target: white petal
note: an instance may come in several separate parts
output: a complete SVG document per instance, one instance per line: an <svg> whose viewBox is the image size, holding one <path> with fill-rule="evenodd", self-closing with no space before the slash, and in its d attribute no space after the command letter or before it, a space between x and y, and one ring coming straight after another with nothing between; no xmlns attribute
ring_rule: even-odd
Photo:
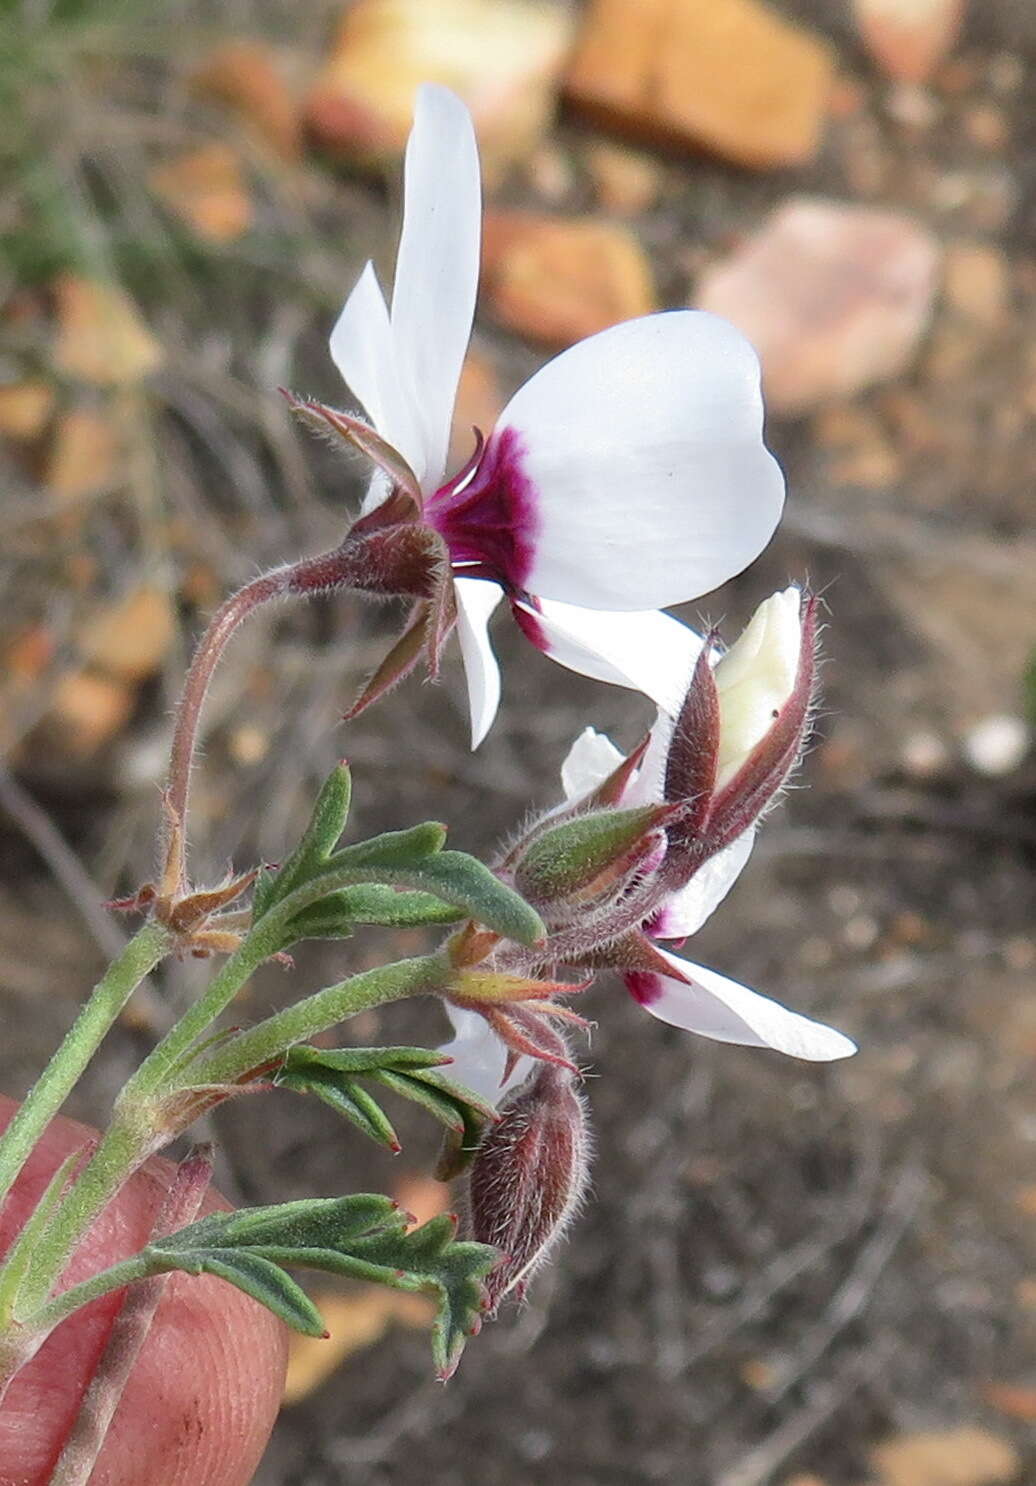
<svg viewBox="0 0 1036 1486"><path fill-rule="evenodd" d="M543 652L570 669L593 678L642 692L667 711L679 712L702 642L701 637L674 617L656 610L611 612L543 599L536 608L519 604L536 622Z"/></svg>
<svg viewBox="0 0 1036 1486"><path fill-rule="evenodd" d="M542 368L510 401L498 425L518 430L524 447L523 468L536 491L538 531L526 587L539 596L604 609L661 608L707 593L748 565L768 543L781 514L785 481L762 441L762 405L757 357L744 337L725 321L702 311L671 311L625 322L578 343Z"/></svg>
<svg viewBox="0 0 1036 1486"><path fill-rule="evenodd" d="M411 463L425 491L433 491L443 480L458 380L471 333L478 278L481 223L481 189L477 148L470 115L461 101L445 88L427 83L418 90L414 126L406 149L404 213L390 316L399 380L418 416L422 452Z"/></svg>
<svg viewBox="0 0 1036 1486"><path fill-rule="evenodd" d="M674 969L674 977L659 975L651 977L657 994L654 999L641 1001L647 1011L666 1023L721 1042L772 1048L785 1054L812 1061L829 1061L846 1057L857 1051L854 1043L840 1032L813 1021L705 967L687 962L663 950L658 950Z"/></svg>
<svg viewBox="0 0 1036 1486"><path fill-rule="evenodd" d="M575 740L561 767L561 782L567 801L579 799L597 788L623 761L624 756L606 736L588 726Z"/></svg>
<svg viewBox="0 0 1036 1486"><path fill-rule="evenodd" d="M659 915L652 923L650 932L661 938L683 938L697 933L728 893L746 865L754 844L755 832L754 827L746 831L705 863L685 887L666 901Z"/></svg>
<svg viewBox="0 0 1036 1486"><path fill-rule="evenodd" d="M498 1105L505 1094L522 1082L531 1070L534 1060L526 1057L520 1058L508 1079L504 1082L507 1048L478 1013L448 1006L448 1012L456 1036L438 1050L455 1061L443 1070L451 1078L464 1085L492 1104Z"/></svg>
<svg viewBox="0 0 1036 1486"><path fill-rule="evenodd" d="M719 660L714 669L720 712L720 732L717 775L718 787L730 779L769 731L794 690L802 651L801 592L794 586L775 594L759 606L741 637Z"/></svg>
<svg viewBox="0 0 1036 1486"><path fill-rule="evenodd" d="M639 769L627 788L623 798L623 805L634 806L657 803L663 799L665 770L670 743L675 723L674 719L666 710L660 710L650 731L649 742Z"/></svg>
<svg viewBox="0 0 1036 1486"><path fill-rule="evenodd" d="M413 416L402 395L397 375L393 343L387 308L372 264L368 263L349 296L330 337L330 353L341 375L380 435L397 449L410 464L421 449ZM384 477L376 476L364 502L364 511L374 509L388 491Z"/></svg>
<svg viewBox="0 0 1036 1486"><path fill-rule="evenodd" d="M497 585L486 580L456 578L455 583L458 616L457 627L468 688L472 733L472 749L477 748L490 728L498 710L501 691L500 671L488 635L489 619L503 597L503 590Z"/></svg>

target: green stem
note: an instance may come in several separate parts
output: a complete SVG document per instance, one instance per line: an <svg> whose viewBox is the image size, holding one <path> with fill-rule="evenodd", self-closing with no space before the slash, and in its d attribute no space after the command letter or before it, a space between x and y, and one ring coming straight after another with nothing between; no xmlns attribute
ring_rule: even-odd
<svg viewBox="0 0 1036 1486"><path fill-rule="evenodd" d="M157 1145L155 1112L164 1094L172 1092L166 1075L270 952L270 946L249 941L229 960L203 996L145 1062L119 1095L114 1120L41 1240L18 1300L18 1319L32 1314L45 1300L88 1227ZM192 1067L183 1085L231 1082L281 1054L287 1047L358 1012L397 999L446 987L452 970L439 956L427 956L372 970L321 991L239 1035L212 1058ZM265 923L252 939L265 939Z"/></svg>
<svg viewBox="0 0 1036 1486"><path fill-rule="evenodd" d="M0 1206L4 1202L34 1146L77 1082L91 1058L138 984L169 950L171 941L168 932L159 924L146 923L110 967L80 1011L62 1043L12 1119L0 1141Z"/></svg>
<svg viewBox="0 0 1036 1486"><path fill-rule="evenodd" d="M92 1301L132 1283L149 1278L160 1269L154 1256L145 1249L132 1256L64 1291L31 1315L26 1324L33 1333L42 1332L45 1337L70 1315Z"/></svg>
<svg viewBox="0 0 1036 1486"><path fill-rule="evenodd" d="M189 1084L229 1084L283 1054L291 1046L365 1010L414 995L444 989L454 972L442 956L428 955L373 969L317 992L233 1038L209 1058L190 1068Z"/></svg>
<svg viewBox="0 0 1036 1486"><path fill-rule="evenodd" d="M97 1216L154 1149L154 1133L144 1125L120 1120L117 1114L93 1155L38 1242L31 1268L20 1287L15 1309L16 1319L21 1323L45 1301L79 1241Z"/></svg>
<svg viewBox="0 0 1036 1486"><path fill-rule="evenodd" d="M202 995L156 1046L127 1083L119 1096L118 1105L128 1105L147 1099L161 1091L170 1073L197 1040L226 1008L263 962L278 950L280 939L277 925L267 924L271 913L228 959Z"/></svg>

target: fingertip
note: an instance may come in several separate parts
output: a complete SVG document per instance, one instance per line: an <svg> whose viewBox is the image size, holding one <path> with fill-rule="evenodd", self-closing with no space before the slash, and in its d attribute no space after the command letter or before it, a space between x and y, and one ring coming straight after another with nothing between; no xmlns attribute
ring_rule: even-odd
<svg viewBox="0 0 1036 1486"><path fill-rule="evenodd" d="M217 1278L174 1275L169 1279L151 1329L124 1392L96 1466L94 1480L110 1486L247 1486L258 1465L280 1405L287 1360L287 1333L281 1322L256 1302ZM12 1383L0 1411L0 1459L21 1486L46 1486L73 1421L86 1383L95 1371L121 1300L115 1294L87 1306L62 1325ZM91 1230L69 1267L65 1283L73 1283L140 1248L147 1239L175 1167L156 1157L139 1172ZM97 1134L72 1120L57 1119L51 1125L20 1178L0 1219L0 1253L6 1248L64 1156ZM209 1192L200 1214L230 1207L218 1192ZM17 1106L0 1096L0 1130Z"/></svg>

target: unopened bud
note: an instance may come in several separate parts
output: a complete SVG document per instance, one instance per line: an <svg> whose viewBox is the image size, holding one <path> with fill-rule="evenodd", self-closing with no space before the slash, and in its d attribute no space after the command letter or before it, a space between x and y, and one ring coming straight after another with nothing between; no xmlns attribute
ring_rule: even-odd
<svg viewBox="0 0 1036 1486"><path fill-rule="evenodd" d="M650 869L665 850L664 824L682 807L651 805L633 809L597 811L565 821L535 837L514 866L514 886L537 909L565 902L585 904L621 887L633 871Z"/></svg>
<svg viewBox="0 0 1036 1486"><path fill-rule="evenodd" d="M803 642L801 618L802 595L797 587L789 587L761 604L741 637L717 663L714 671L719 707L719 731L716 787L726 783L769 732L795 690Z"/></svg>
<svg viewBox="0 0 1036 1486"><path fill-rule="evenodd" d="M485 1282L488 1312L494 1315L503 1296L512 1291L521 1299L533 1274L544 1263L578 1209L587 1185L589 1140L586 1111L571 1071L553 1064L541 1064L530 1080L503 1105L498 1122L487 1131L470 1171L469 1196L473 1238L498 1248L504 1257Z"/></svg>

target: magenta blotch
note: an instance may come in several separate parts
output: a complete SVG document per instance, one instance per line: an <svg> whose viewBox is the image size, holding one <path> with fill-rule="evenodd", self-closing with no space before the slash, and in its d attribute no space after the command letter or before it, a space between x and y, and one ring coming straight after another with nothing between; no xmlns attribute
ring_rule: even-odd
<svg viewBox="0 0 1036 1486"><path fill-rule="evenodd" d="M505 428L491 436L473 475L459 488L456 480L441 488L426 502L426 520L445 540L457 576L495 580L511 593L525 591L531 573L539 524L534 487L522 467L524 448L519 433L512 428Z"/></svg>
<svg viewBox="0 0 1036 1486"><path fill-rule="evenodd" d="M630 993L641 1006L650 1007L664 994L660 976L650 971L627 971L623 978Z"/></svg>

